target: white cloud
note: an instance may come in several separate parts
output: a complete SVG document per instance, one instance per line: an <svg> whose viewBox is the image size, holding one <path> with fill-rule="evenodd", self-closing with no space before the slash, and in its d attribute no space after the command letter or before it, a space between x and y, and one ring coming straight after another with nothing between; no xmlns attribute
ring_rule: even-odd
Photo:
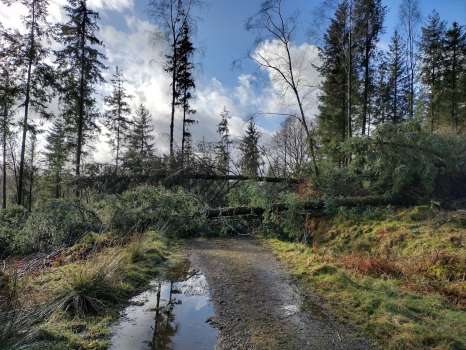
<svg viewBox="0 0 466 350"><path fill-rule="evenodd" d="M316 67L319 67L321 63L316 46L305 43L298 46L292 44L290 47L290 52L293 65L294 78L302 99L306 116L311 120L315 117L318 110L318 104L319 88L321 81L321 77ZM297 105L295 96L278 72L269 68L261 67L268 75L270 85L265 89L260 102L261 107L267 112L272 112L297 114ZM264 62L264 60L281 69L287 77L290 77L287 56L282 44L277 40L265 41L258 45L252 56L258 61Z"/></svg>
<svg viewBox="0 0 466 350"><path fill-rule="evenodd" d="M133 110L143 102L152 114L156 135L155 143L159 153L167 153L169 144L170 104L171 99L170 80L164 69L166 43L155 34L159 31L155 25L132 15L133 0L88 0L89 5L98 10L130 11L124 17L126 25L116 27L107 23L102 26L98 37L105 43L104 51L108 59L106 63L110 68L105 74L108 82L116 66L120 67L127 81L127 90L133 97L131 103ZM255 112L292 113L296 110L295 99L272 71L266 71L266 81L262 86L256 76L249 74L240 74L234 87L228 88L215 78L210 79L207 83L198 85L193 102L193 107L197 112L194 118L200 122L192 127L194 145L204 138L208 141L217 141L217 125L220 120L220 113L226 108L231 112L230 129L233 138L237 139L243 135L247 118ZM320 77L313 65L319 65L318 51L314 46L306 44L291 47L291 52L295 65L296 77L303 93L304 105L308 116L312 118L317 110L317 100ZM21 27L22 6L16 4L9 7L0 2L0 22L6 27ZM256 52L280 63L279 43L272 41L265 41L257 47ZM95 143L94 159L98 161L110 161L112 157L103 132ZM62 6L67 0L51 0L49 11L49 18L51 22L63 21L64 17ZM98 93L101 107L103 111L103 97L111 92L111 86L107 83L100 87ZM181 141L181 113L177 112L175 137L178 145ZM274 126L260 123L264 140L268 139L273 132Z"/></svg>
<svg viewBox="0 0 466 350"><path fill-rule="evenodd" d="M0 1L0 23L6 28L10 28L22 30L25 28L22 22L23 17L27 12L27 8L19 2L15 2L9 6ZM88 0L87 5L88 3L89 8L100 11L112 10L120 12L129 10L134 7L134 0ZM55 23L63 21L65 17L63 6L67 4L67 0L50 0L48 10L48 21L51 23Z"/></svg>

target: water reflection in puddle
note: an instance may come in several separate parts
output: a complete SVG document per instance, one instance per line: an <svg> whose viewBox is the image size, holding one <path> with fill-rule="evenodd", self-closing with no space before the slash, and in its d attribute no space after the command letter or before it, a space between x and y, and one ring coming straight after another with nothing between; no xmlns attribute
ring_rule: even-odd
<svg viewBox="0 0 466 350"><path fill-rule="evenodd" d="M172 281L164 282L152 281L150 289L132 299L132 305L126 308L120 322L113 330L111 350L146 350L150 349L195 350L214 349L217 341L218 331L206 321L215 314L210 300L208 285L205 277L202 273L193 271L187 272L186 265L184 269L172 270L168 277Z"/></svg>

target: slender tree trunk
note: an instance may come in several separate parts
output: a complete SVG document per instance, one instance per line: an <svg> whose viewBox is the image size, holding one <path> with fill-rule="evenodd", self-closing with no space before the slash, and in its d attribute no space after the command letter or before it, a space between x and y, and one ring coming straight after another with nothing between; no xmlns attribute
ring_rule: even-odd
<svg viewBox="0 0 466 350"><path fill-rule="evenodd" d="M363 104L362 127L362 136L366 135L366 127L368 118L369 108L369 99L370 77L370 54L371 56L370 48L371 40L369 36L369 23L366 19L366 34L364 58L364 81ZM368 127L367 130L368 132Z"/></svg>
<svg viewBox="0 0 466 350"><path fill-rule="evenodd" d="M33 191L34 171L34 162L35 144L36 140L33 140L33 142L31 145L31 152L30 171L29 191L28 202L28 211L31 212L32 210L32 195Z"/></svg>
<svg viewBox="0 0 466 350"><path fill-rule="evenodd" d="M315 144L314 139L312 135L308 126L300 95L295 81L294 74L293 65L290 51L289 46L287 41L285 45L287 55L288 63L288 67L290 75L292 88L297 101L300 113L301 118L301 122L305 130L309 145L309 149L311 154L311 158L313 163L314 171L317 178L319 177L319 169L317 163L316 155L315 150Z"/></svg>
<svg viewBox="0 0 466 350"><path fill-rule="evenodd" d="M409 100L410 106L409 105L410 118L413 119L414 117L414 103L415 97L414 86L415 72L415 68L414 45L413 41L414 41L412 32L413 30L410 25L409 35L410 55L410 102Z"/></svg>
<svg viewBox="0 0 466 350"><path fill-rule="evenodd" d="M117 130L117 138L116 155L116 162L115 173L118 174L119 161L120 143L120 125L118 125Z"/></svg>
<svg viewBox="0 0 466 350"><path fill-rule="evenodd" d="M363 105L362 128L362 136L366 135L366 128L367 122L368 116L367 118L369 107L369 99L370 71L369 73L370 65L370 49L369 44L370 43L366 42L365 54L364 65L364 84L363 101Z"/></svg>
<svg viewBox="0 0 466 350"><path fill-rule="evenodd" d="M27 136L28 125L28 121L30 98L32 67L34 57L35 35L34 31L35 25L35 20L36 16L35 9L36 1L34 0L32 2L32 23L30 37L30 50L29 55L26 88L24 108L24 115L22 129L23 127L22 138L20 160L19 175L17 191L17 202L20 206L23 204L24 170L26 142Z"/></svg>
<svg viewBox="0 0 466 350"><path fill-rule="evenodd" d="M172 92L171 111L170 134L170 161L173 162L174 154L174 123L175 117L176 95L176 88L177 62L177 50L176 45L177 41L175 37L176 33L172 33L174 34L173 43L173 61L172 84Z"/></svg>
<svg viewBox="0 0 466 350"><path fill-rule="evenodd" d="M3 133L2 138L2 170L3 174L2 185L2 208L6 210L7 204L7 188L6 184L7 178L6 153L7 153L6 149L7 145L7 120L8 112L7 103L5 102L4 104L2 129Z"/></svg>
<svg viewBox="0 0 466 350"><path fill-rule="evenodd" d="M119 163L120 145L120 130L121 124L120 124L122 120L121 117L121 110L122 102L121 93L121 89L122 89L120 84L119 82L118 91L118 101L117 122L117 138L116 159L116 164L115 173L118 174Z"/></svg>
<svg viewBox="0 0 466 350"><path fill-rule="evenodd" d="M349 17L348 45L348 56L347 79L347 112L348 134L348 138L352 138L352 63L353 65L352 58L352 17L353 5L352 0L350 0Z"/></svg>
<svg viewBox="0 0 466 350"><path fill-rule="evenodd" d="M78 128L77 133L76 164L75 173L76 177L79 177L81 173L81 162L83 142L84 116L84 104L85 82L85 38L87 14L84 14L83 19L81 25L81 31L80 48L81 52L80 63L80 81L79 100L79 104L78 108L79 112L77 123ZM76 189L76 194L79 198L80 194L79 189ZM86 6L85 1L82 6ZM86 9L84 9L84 13L86 13Z"/></svg>
<svg viewBox="0 0 466 350"><path fill-rule="evenodd" d="M60 188L61 180L60 171L58 170L56 171L55 182L55 198L58 199L60 198L61 193Z"/></svg>
<svg viewBox="0 0 466 350"><path fill-rule="evenodd" d="M185 110L187 109L186 107L187 91L184 91L184 97L183 116L183 120L182 141L181 160L181 166L183 169L184 163L185 150L186 134L186 115L187 111Z"/></svg>

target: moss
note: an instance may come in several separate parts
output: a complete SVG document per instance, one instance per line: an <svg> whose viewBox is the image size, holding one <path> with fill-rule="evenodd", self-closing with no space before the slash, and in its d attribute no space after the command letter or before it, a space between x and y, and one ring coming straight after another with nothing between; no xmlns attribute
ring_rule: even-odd
<svg viewBox="0 0 466 350"><path fill-rule="evenodd" d="M320 295L327 301L327 306L340 318L349 322L375 338L384 349L423 349L427 348L444 349L462 349L466 348L466 313L448 302L441 296L436 293L418 293L406 288L404 279L386 279L362 274L340 267L338 254L328 255L332 251L348 251L355 247L358 243L345 243L350 246L343 247L341 237L335 237L326 244L331 245L334 241L338 248L334 250L331 246L311 249L298 244L271 239L264 240L265 244L273 249L279 258L288 264L293 272L299 279L306 290ZM400 255L405 251L412 251L414 245L417 251L421 251L432 245L437 245L426 238L432 233L424 227L422 234L425 243L408 242L407 244L394 243L394 247ZM380 229L381 223L374 224L371 230L365 231L365 235L372 236L375 231ZM406 227L403 222L396 226L392 225L392 233ZM377 247L373 245L371 249L377 251ZM344 228L340 225L339 230Z"/></svg>

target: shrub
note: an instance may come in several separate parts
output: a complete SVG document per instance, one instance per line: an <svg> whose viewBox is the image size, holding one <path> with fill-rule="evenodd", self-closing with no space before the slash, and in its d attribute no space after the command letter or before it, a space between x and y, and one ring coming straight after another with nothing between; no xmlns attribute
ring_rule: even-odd
<svg viewBox="0 0 466 350"><path fill-rule="evenodd" d="M110 228L113 230L122 234L128 234L134 232L142 232L151 227L163 230L170 236L182 237L184 238L199 234L199 231L204 227L206 222L205 217L201 214L204 207L198 198L180 188L173 190L169 190L163 187L142 186L124 193L118 199L112 206L112 212L110 218Z"/></svg>
<svg viewBox="0 0 466 350"><path fill-rule="evenodd" d="M14 252L14 239L17 232L25 225L28 215L28 213L26 209L20 206L13 206L6 209L0 209L0 260L8 256Z"/></svg>
<svg viewBox="0 0 466 350"><path fill-rule="evenodd" d="M304 240L306 243L308 239L308 233L306 229L306 212L302 209L303 201L298 195L291 193L286 195L284 199L287 206L286 210L280 213L276 213L270 210L267 210L264 216L264 222L266 231L277 234L282 238L290 240L299 241Z"/></svg>
<svg viewBox="0 0 466 350"><path fill-rule="evenodd" d="M96 214L77 201L58 200L54 200L44 204L31 214L22 230L18 234L16 238L16 249L22 253L28 253L36 251L48 251L63 246L68 246L73 244L85 234L92 231L100 231L102 223Z"/></svg>

